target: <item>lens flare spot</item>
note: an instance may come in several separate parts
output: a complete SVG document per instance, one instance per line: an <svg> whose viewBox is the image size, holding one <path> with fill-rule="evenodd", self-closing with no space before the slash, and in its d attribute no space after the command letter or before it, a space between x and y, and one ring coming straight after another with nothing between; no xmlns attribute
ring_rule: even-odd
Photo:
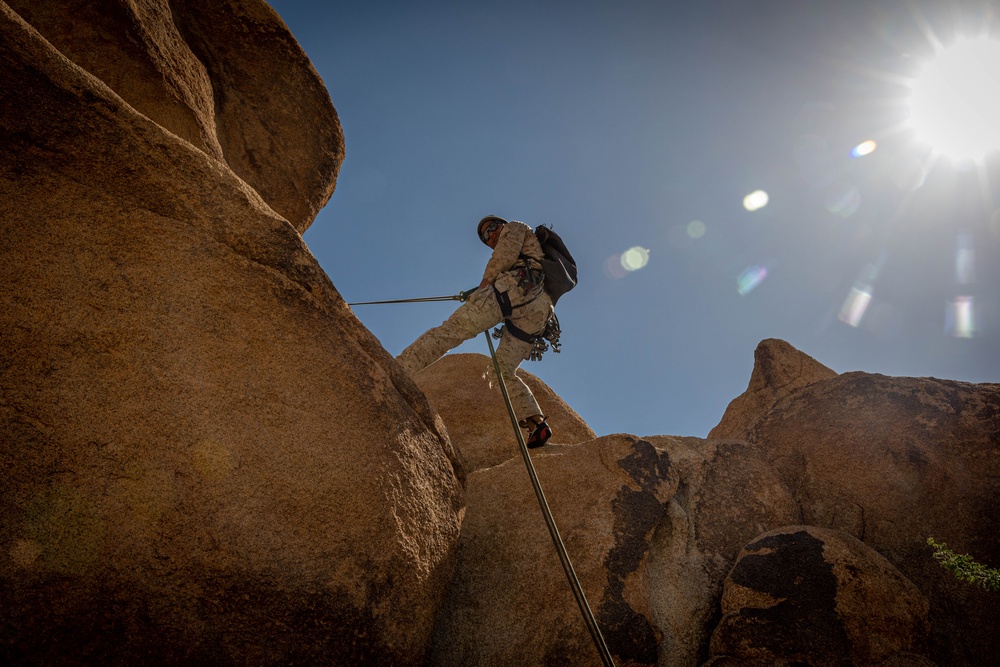
<svg viewBox="0 0 1000 667"><path fill-rule="evenodd" d="M699 220L694 220L687 224L687 233L690 238L694 239L698 239L704 236L707 230L707 227L705 223Z"/></svg>
<svg viewBox="0 0 1000 667"><path fill-rule="evenodd" d="M860 193L857 187L845 182L841 182L832 187L827 196L826 203L826 208L831 213L846 218L850 217L856 213L860 207L861 203L861 198Z"/></svg>
<svg viewBox="0 0 1000 667"><path fill-rule="evenodd" d="M957 338L973 338L975 333L975 317L974 298L970 296L957 296L947 304L945 320L945 329L947 334Z"/></svg>
<svg viewBox="0 0 1000 667"><path fill-rule="evenodd" d="M625 251L621 256L621 264L624 269L631 272L639 270L643 268L647 265L649 260L650 250L639 246L635 246Z"/></svg>
<svg viewBox="0 0 1000 667"><path fill-rule="evenodd" d="M870 288L866 288L855 286L851 290L841 308L838 317L841 321L853 327L858 327L862 320L866 311L871 303L872 295Z"/></svg>
<svg viewBox="0 0 1000 667"><path fill-rule="evenodd" d="M761 284L768 274L767 268L762 266L753 266L744 271L737 279L738 292L742 295L748 294Z"/></svg>
<svg viewBox="0 0 1000 667"><path fill-rule="evenodd" d="M971 234L963 233L957 237L955 266L956 272L956 280L958 284L966 285L974 282L974 252Z"/></svg>
<svg viewBox="0 0 1000 667"><path fill-rule="evenodd" d="M875 140L866 140L854 147L851 151L851 156L855 158L861 157L869 155L875 151L877 147Z"/></svg>
<svg viewBox="0 0 1000 667"><path fill-rule="evenodd" d="M617 253L605 259L604 266L604 271L606 276L613 280L619 280L625 277L627 272L622 265L622 255Z"/></svg>
<svg viewBox="0 0 1000 667"><path fill-rule="evenodd" d="M757 190L745 196L743 200L743 205L746 210L753 212L765 207L769 201L769 196L764 190Z"/></svg>

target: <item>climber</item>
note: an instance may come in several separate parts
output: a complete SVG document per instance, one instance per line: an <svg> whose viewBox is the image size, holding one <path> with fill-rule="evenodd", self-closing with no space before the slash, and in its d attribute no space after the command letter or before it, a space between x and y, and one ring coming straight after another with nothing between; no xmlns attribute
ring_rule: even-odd
<svg viewBox="0 0 1000 667"><path fill-rule="evenodd" d="M530 389L515 373L521 362L527 359L553 314L552 300L543 288L542 249L531 227L522 222L508 220L489 214L479 222L477 231L481 241L494 250L479 286L463 294L467 299L445 322L423 334L400 354L397 360L409 374L414 375L460 344L501 323L505 325L496 354L499 367L517 415L525 415L518 422L530 435L526 444L530 448L542 447L553 433Z"/></svg>

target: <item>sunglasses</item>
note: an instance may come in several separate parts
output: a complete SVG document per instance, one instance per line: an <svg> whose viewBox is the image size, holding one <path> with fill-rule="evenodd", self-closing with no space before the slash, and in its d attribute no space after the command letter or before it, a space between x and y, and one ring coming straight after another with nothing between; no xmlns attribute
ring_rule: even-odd
<svg viewBox="0 0 1000 667"><path fill-rule="evenodd" d="M494 220L482 230L481 234L481 238L484 243L488 241L491 234L503 224L500 221Z"/></svg>

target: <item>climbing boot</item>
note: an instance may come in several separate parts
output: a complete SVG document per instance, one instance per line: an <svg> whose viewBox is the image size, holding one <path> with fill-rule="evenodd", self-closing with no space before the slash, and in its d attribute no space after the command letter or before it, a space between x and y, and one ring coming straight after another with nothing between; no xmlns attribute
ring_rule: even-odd
<svg viewBox="0 0 1000 667"><path fill-rule="evenodd" d="M552 435L552 430L545 421L540 421L535 427L526 444L529 449L538 448L544 445Z"/></svg>

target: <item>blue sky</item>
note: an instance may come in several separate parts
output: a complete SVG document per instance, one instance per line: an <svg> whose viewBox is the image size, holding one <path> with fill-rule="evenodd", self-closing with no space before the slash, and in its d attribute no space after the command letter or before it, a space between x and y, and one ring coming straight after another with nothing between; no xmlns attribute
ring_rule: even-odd
<svg viewBox="0 0 1000 667"><path fill-rule="evenodd" d="M983 166L939 158L906 127L908 84L933 53L933 37L946 44L971 31L1000 33L1000 17L986 2L942 3L709 0L697 2L520 2L316 2L272 1L326 83L344 128L347 150L337 190L304 239L347 301L448 295L478 284L489 250L475 237L475 224L485 213L554 226L579 261L580 286L559 303L564 351L524 365L561 395L598 433L705 435L749 381L755 347L762 338L782 338L833 369L983 382L1000 381L1000 159L992 153ZM393 355L450 314L456 303L355 307L355 313ZM632 247L648 250L648 264L627 272L620 257ZM744 208L744 196L759 189L768 193L768 205L755 211ZM851 151L865 140L876 141L874 153L855 157ZM458 350L488 353L481 336Z"/></svg>

